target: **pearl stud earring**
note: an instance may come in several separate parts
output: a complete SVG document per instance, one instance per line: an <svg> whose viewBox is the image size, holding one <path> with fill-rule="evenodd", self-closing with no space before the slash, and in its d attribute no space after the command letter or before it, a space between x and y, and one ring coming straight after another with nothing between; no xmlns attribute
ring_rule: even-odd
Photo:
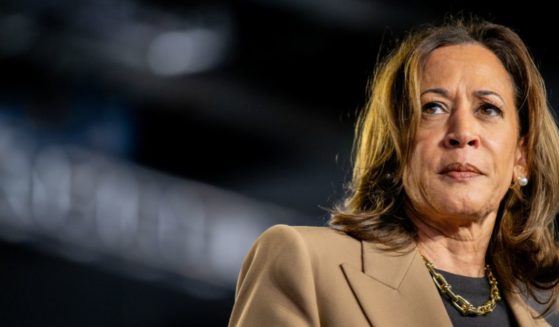
<svg viewBox="0 0 559 327"><path fill-rule="evenodd" d="M520 176L522 177L518 177L518 182L521 187L523 187L527 185L528 183L528 178L525 176Z"/></svg>

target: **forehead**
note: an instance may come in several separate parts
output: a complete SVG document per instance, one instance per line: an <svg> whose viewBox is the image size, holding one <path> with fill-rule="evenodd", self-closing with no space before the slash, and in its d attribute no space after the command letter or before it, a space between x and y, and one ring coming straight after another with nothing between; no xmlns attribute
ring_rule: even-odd
<svg viewBox="0 0 559 327"><path fill-rule="evenodd" d="M513 84L510 75L498 57L490 50L478 44L473 43L469 44L452 45L438 48L431 52L425 59L421 77L421 88L434 87L449 87L449 85L437 85L441 83L448 83L467 82L470 87L487 89L499 93L503 96L512 96L513 90Z"/></svg>

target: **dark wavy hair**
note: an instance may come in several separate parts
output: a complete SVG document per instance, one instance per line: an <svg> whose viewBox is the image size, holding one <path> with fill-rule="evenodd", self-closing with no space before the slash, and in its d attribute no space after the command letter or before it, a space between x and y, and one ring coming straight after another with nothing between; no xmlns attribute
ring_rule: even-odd
<svg viewBox="0 0 559 327"><path fill-rule="evenodd" d="M539 303L548 305L542 315L549 311L557 299L559 278L559 251L555 221L559 200L559 132L547 100L544 82L525 44L517 34L507 27L483 21L456 20L437 26L424 27L411 33L379 63L371 81L369 99L357 122L353 156L353 173L344 201L332 209L329 225L358 239L379 242L394 250L403 249L415 241L417 234L416 228L407 217L403 209L408 204L403 185L403 174L410 155L420 116L419 79L426 57L434 50L445 46L469 43L480 44L494 53L501 61L513 80L520 132L525 141L530 184L522 188L514 183L501 201L496 226L488 249L487 258L492 264L501 286L508 291L524 290Z"/></svg>

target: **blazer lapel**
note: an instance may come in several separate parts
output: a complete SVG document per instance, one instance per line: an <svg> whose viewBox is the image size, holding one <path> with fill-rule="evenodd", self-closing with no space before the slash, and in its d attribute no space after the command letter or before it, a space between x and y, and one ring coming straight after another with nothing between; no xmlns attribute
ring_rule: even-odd
<svg viewBox="0 0 559 327"><path fill-rule="evenodd" d="M423 260L413 246L402 252L384 251L374 244L369 242L362 242L362 251L363 267L356 267L343 263L341 267L352 290L371 325L378 327L387 326L448 327L452 326L441 298L424 264Z"/></svg>

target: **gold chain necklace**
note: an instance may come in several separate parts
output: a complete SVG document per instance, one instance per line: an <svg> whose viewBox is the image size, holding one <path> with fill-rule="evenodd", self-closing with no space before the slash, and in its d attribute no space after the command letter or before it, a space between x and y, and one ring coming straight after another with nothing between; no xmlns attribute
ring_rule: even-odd
<svg viewBox="0 0 559 327"><path fill-rule="evenodd" d="M450 299L451 302L458 310L462 315L485 315L491 313L496 306L497 301L501 300L497 281L494 276L489 265L486 265L485 270L490 287L490 297L488 301L482 305L476 307L463 297L453 292L452 287L446 280L443 275L435 271L432 263L422 256L433 280L439 291Z"/></svg>

